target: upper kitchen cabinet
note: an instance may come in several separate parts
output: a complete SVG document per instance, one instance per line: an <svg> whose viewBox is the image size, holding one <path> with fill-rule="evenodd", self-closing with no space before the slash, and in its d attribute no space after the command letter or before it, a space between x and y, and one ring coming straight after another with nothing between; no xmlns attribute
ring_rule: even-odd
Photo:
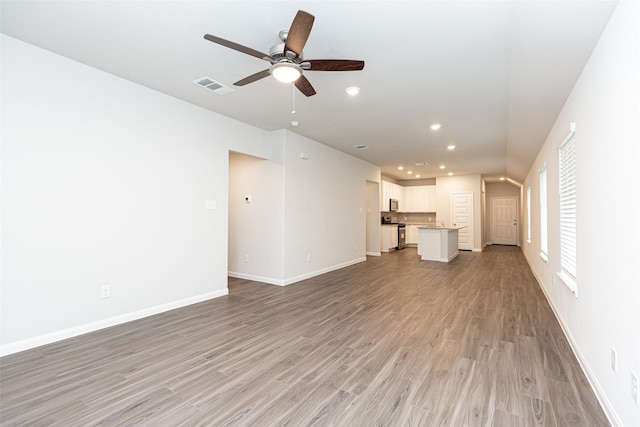
<svg viewBox="0 0 640 427"><path fill-rule="evenodd" d="M437 201L436 194L436 185L429 185L424 187L426 187L426 202L425 204L426 212L436 212Z"/></svg>
<svg viewBox="0 0 640 427"><path fill-rule="evenodd" d="M399 207L401 212L436 212L436 192L435 185L427 185L425 186L414 186L404 187L404 206Z"/></svg>
<svg viewBox="0 0 640 427"><path fill-rule="evenodd" d="M390 210L389 199L395 199L399 201L399 210L404 212L405 196L405 188L399 185L386 181L382 181L382 196L380 200L380 210L385 212Z"/></svg>

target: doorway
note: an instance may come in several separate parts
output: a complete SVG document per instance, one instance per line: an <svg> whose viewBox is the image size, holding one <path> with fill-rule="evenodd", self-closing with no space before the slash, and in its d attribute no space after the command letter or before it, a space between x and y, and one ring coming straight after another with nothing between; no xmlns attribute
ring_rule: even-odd
<svg viewBox="0 0 640 427"><path fill-rule="evenodd" d="M474 231L473 227L474 223L473 214L473 192L466 192L464 193L452 193L451 197L452 205L451 211L452 219L452 225L455 227L465 227L458 230L458 248L461 250L473 250L474 242Z"/></svg>
<svg viewBox="0 0 640 427"><path fill-rule="evenodd" d="M490 219L491 243L499 245L517 245L517 220L518 216L517 207L517 197L492 197L491 202Z"/></svg>

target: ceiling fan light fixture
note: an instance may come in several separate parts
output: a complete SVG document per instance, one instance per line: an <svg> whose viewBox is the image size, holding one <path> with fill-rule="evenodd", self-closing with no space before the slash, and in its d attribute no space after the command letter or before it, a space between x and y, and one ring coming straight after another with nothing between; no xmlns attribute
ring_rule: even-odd
<svg viewBox="0 0 640 427"><path fill-rule="evenodd" d="M277 80L284 83L290 83L296 81L302 74L302 69L297 65L293 63L287 62L279 62L271 66L269 71L274 77Z"/></svg>
<svg viewBox="0 0 640 427"><path fill-rule="evenodd" d="M345 90L348 95L353 96L358 95L360 91L360 88L355 86L352 86L345 89Z"/></svg>

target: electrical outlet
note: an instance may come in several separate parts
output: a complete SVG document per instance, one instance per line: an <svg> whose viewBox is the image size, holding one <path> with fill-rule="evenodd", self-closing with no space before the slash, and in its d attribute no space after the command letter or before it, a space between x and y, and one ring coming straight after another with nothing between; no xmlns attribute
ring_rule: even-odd
<svg viewBox="0 0 640 427"><path fill-rule="evenodd" d="M612 369L614 373L617 373L617 353L616 351L612 346L611 351L611 362L610 360L611 365L611 369Z"/></svg>
<svg viewBox="0 0 640 427"><path fill-rule="evenodd" d="M101 288L101 299L110 298L110 285L103 285Z"/></svg>
<svg viewBox="0 0 640 427"><path fill-rule="evenodd" d="M635 372L631 371L631 388L632 386L631 394L633 401L638 405L640 405L640 391L639 387L638 378Z"/></svg>

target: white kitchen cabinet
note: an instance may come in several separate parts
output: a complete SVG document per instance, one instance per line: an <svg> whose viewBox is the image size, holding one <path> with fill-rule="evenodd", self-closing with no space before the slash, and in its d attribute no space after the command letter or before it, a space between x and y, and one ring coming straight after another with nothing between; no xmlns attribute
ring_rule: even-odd
<svg viewBox="0 0 640 427"><path fill-rule="evenodd" d="M405 201L404 206L399 210L402 212L436 212L436 200L435 185L427 185L425 186L412 186L404 187L405 192L404 197Z"/></svg>
<svg viewBox="0 0 640 427"><path fill-rule="evenodd" d="M419 225L407 225L406 227L407 231L406 238L406 244L414 246L413 245L417 246L418 240L418 229Z"/></svg>
<svg viewBox="0 0 640 427"><path fill-rule="evenodd" d="M394 249L398 246L398 225L381 225L380 234L380 248L381 252L389 252Z"/></svg>
<svg viewBox="0 0 640 427"><path fill-rule="evenodd" d="M384 212L389 211L390 206L388 201L391 199L395 199L399 201L399 207L401 212L403 210L404 198L404 187L396 184L385 181L382 181L382 194L380 206L380 210Z"/></svg>
<svg viewBox="0 0 640 427"><path fill-rule="evenodd" d="M401 210L403 212L425 212L426 202L426 186L410 186L404 188L405 192L404 197L405 201L404 206Z"/></svg>
<svg viewBox="0 0 640 427"><path fill-rule="evenodd" d="M437 201L436 194L436 185L427 185L425 189L425 212L436 212Z"/></svg>
<svg viewBox="0 0 640 427"><path fill-rule="evenodd" d="M454 259L459 254L458 243L458 230L462 227L420 227L419 232L417 253L421 256L421 260L427 260L444 262L448 262Z"/></svg>
<svg viewBox="0 0 640 427"><path fill-rule="evenodd" d="M418 188L416 187L405 187L404 196L404 203L402 207L401 205L401 212L415 212L414 199L415 188Z"/></svg>

